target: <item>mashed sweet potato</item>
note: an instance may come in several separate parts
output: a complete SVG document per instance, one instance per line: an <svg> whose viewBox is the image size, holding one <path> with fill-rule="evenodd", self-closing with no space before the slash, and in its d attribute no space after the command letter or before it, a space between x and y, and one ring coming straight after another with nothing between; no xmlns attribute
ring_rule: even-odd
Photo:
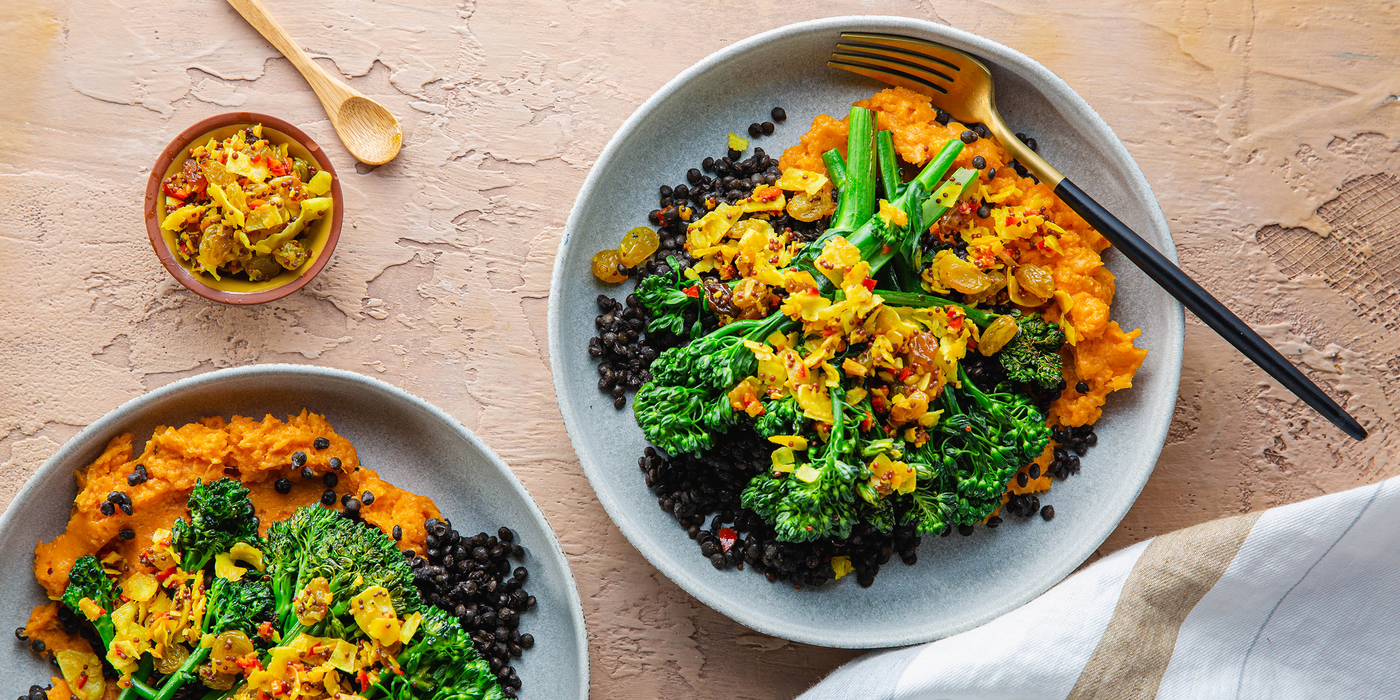
<svg viewBox="0 0 1400 700"><path fill-rule="evenodd" d="M361 518L389 534L397 523L402 529L401 548L423 550L425 537L424 520L442 516L431 499L395 487L359 463L355 448L320 415L304 411L283 421L269 415L260 420L241 416L208 418L176 428L158 427L140 454L133 458L134 435L127 433L113 438L96 461L76 473L78 491L66 530L54 540L36 545L34 574L52 600L60 596L67 585L68 573L77 558L94 553L100 558L115 552L127 570L140 566L140 553L151 545L154 531L170 528L176 518L187 517L186 502L196 482L232 477L246 484L264 535L270 523L287 518L298 508L319 502L327 486L323 475L333 471L337 474L336 495L374 493L373 503L361 506ZM71 649L92 652L84 638L65 634L57 617L56 602L36 607L26 626L27 635L44 643L48 651ZM104 516L100 508L113 492L123 492L131 501L131 515L119 508ZM303 452L316 478L306 480L293 464L293 454ZM133 487L127 479L142 464L149 478ZM275 483L282 478L291 481L290 493L277 493ZM314 449L317 437L330 441L327 449ZM110 682L104 696L115 696L115 684ZM339 459L339 471L332 470L331 459ZM65 697L61 691L49 696L55 699Z"/></svg>

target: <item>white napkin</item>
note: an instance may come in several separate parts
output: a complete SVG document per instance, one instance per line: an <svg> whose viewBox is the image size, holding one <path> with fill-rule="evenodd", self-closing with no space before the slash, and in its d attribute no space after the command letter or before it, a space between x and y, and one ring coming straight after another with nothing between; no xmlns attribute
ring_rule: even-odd
<svg viewBox="0 0 1400 700"><path fill-rule="evenodd" d="M803 695L799 700L1071 700L1119 698L1191 699L1400 698L1400 482L1400 478L1271 510L1207 523L1153 539L1118 552L1074 575L1032 602L977 629L921 646L870 653L840 668Z"/></svg>

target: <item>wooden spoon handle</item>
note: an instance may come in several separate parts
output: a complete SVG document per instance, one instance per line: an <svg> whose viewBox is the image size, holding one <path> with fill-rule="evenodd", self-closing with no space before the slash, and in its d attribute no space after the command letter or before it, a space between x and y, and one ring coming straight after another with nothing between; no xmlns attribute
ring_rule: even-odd
<svg viewBox="0 0 1400 700"><path fill-rule="evenodd" d="M308 82L328 113L334 121L343 102L359 93L330 75L312 60L297 44L270 13L260 0L227 0L230 5L252 26L292 63Z"/></svg>

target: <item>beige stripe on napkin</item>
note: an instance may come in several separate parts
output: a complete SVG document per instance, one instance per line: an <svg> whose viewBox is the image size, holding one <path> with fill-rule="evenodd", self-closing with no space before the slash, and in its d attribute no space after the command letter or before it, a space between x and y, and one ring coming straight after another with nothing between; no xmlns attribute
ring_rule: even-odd
<svg viewBox="0 0 1400 700"><path fill-rule="evenodd" d="M1148 546L1128 576L1109 624L1067 700L1146 700L1155 697L1163 675L1173 653L1180 626L1190 612L1227 569L1262 511L1206 523L1156 538Z"/></svg>

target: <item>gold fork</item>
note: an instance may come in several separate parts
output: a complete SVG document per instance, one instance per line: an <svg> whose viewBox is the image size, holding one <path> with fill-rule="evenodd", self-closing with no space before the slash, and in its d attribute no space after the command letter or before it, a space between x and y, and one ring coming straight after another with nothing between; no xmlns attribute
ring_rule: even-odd
<svg viewBox="0 0 1400 700"><path fill-rule="evenodd" d="M993 76L981 61L965 52L930 41L897 35L845 32L827 65L934 96L934 102L962 124L983 123L1005 149L1127 257L1207 325L1340 429L1358 441L1368 434L1358 422L1247 325L1185 273L1036 153L1010 130L995 107Z"/></svg>

